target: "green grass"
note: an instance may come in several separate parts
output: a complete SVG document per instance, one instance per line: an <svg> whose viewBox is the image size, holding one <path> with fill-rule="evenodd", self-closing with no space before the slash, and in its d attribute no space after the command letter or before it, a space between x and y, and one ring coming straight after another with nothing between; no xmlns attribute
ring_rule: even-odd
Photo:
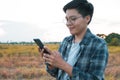
<svg viewBox="0 0 120 80"><path fill-rule="evenodd" d="M114 53L120 53L120 46L108 46L109 53L113 54Z"/></svg>

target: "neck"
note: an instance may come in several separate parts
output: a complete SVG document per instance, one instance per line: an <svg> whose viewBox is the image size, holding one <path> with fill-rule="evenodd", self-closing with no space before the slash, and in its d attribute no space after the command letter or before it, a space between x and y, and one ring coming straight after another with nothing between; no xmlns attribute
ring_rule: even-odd
<svg viewBox="0 0 120 80"><path fill-rule="evenodd" d="M87 29L86 29L80 33L75 35L74 43L75 42L80 42L83 38L85 34Z"/></svg>

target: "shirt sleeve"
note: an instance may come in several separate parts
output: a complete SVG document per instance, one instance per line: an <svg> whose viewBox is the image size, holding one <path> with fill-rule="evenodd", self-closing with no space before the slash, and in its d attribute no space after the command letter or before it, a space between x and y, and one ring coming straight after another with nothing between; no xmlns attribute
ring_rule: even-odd
<svg viewBox="0 0 120 80"><path fill-rule="evenodd" d="M57 78L58 74L58 68L49 69L48 67L49 65L47 63L46 67L46 71L52 76Z"/></svg>
<svg viewBox="0 0 120 80"><path fill-rule="evenodd" d="M108 51L107 47L105 43L100 43L102 44L98 44L96 47L96 51L95 49L94 53L90 59L90 64L89 68L87 72L84 72L79 69L79 67L75 66L74 68L73 66L72 75L71 79L74 80L104 80L103 76L104 77L103 73L104 75L105 68L107 64L108 58Z"/></svg>

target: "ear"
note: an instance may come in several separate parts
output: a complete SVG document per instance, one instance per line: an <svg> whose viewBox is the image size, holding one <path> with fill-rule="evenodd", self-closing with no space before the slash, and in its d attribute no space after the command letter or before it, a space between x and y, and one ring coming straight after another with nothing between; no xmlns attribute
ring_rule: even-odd
<svg viewBox="0 0 120 80"><path fill-rule="evenodd" d="M87 24L90 20L90 15L89 15L85 17L85 18Z"/></svg>

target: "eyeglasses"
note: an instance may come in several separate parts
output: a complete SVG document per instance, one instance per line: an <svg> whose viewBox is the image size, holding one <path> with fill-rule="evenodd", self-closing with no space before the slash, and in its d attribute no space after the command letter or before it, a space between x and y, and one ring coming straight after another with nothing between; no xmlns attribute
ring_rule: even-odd
<svg viewBox="0 0 120 80"><path fill-rule="evenodd" d="M73 22L74 24L77 19L83 17L81 16L77 17L73 16L69 18L66 18L64 21L65 24L69 22L73 24Z"/></svg>

